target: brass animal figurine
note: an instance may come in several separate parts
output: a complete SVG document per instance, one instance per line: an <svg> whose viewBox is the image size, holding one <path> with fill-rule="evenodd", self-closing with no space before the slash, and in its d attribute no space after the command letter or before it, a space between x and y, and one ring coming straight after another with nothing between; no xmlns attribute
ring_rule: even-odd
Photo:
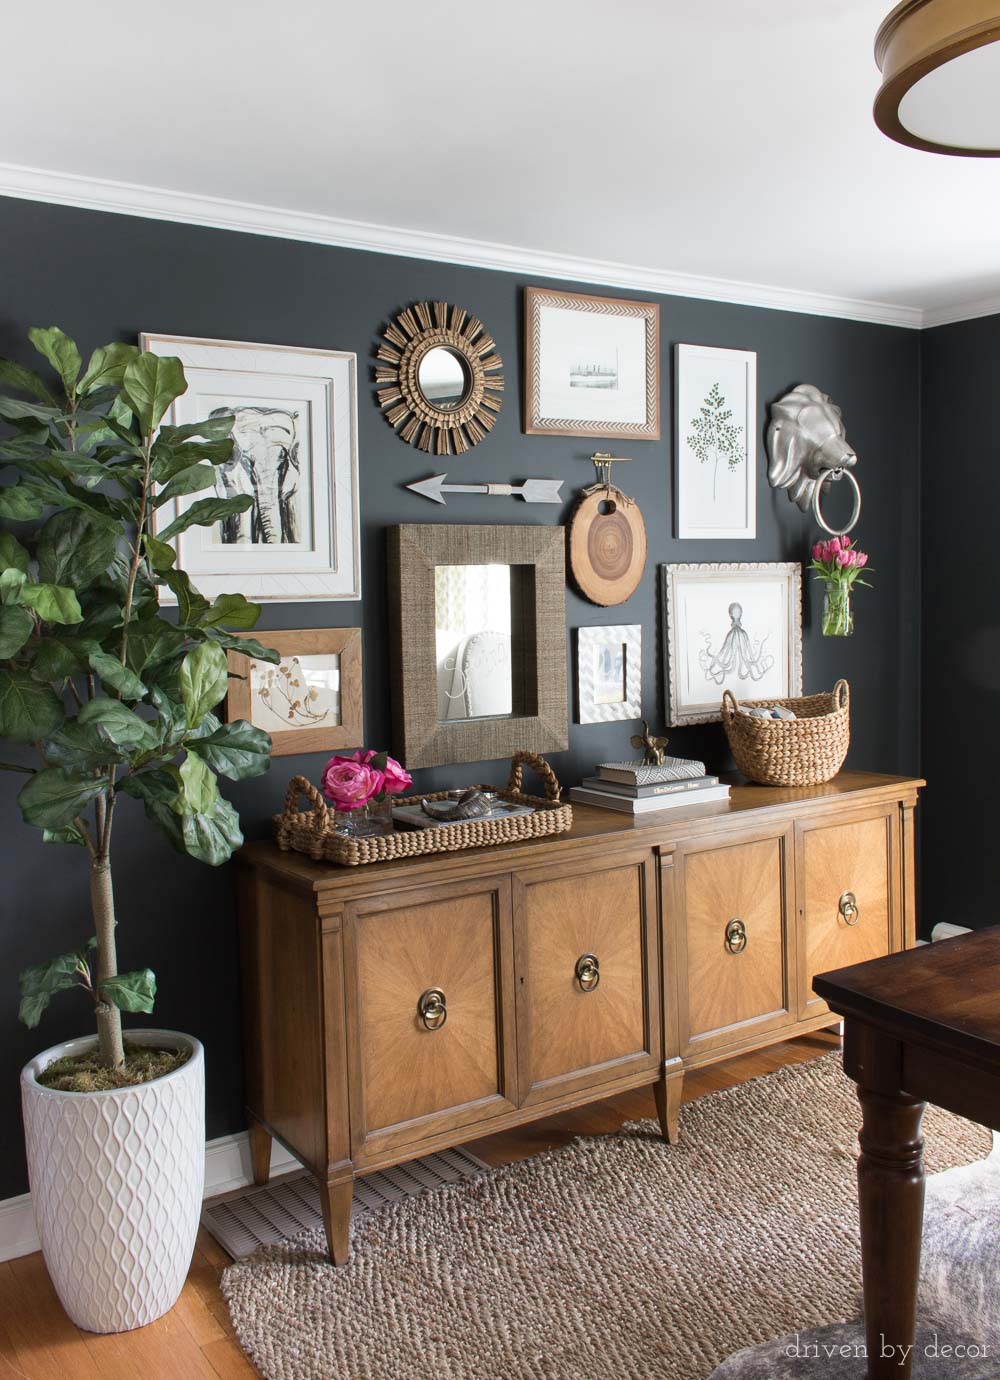
<svg viewBox="0 0 1000 1380"><path fill-rule="evenodd" d="M472 788L463 793L457 800L447 801L432 801L425 797L420 802L421 809L429 818L444 822L457 821L484 817L492 813L493 805L480 790Z"/></svg>
<svg viewBox="0 0 1000 1380"><path fill-rule="evenodd" d="M631 747L644 750L643 764L650 766L663 766L665 751L669 739L665 737L655 737L651 735L646 721L642 720L643 733L634 735L630 739Z"/></svg>

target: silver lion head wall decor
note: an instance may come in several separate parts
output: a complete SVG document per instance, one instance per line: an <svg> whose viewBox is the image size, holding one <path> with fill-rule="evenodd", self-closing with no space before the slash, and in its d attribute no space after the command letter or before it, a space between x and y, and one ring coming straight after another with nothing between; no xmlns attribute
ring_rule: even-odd
<svg viewBox="0 0 1000 1380"><path fill-rule="evenodd" d="M817 524L830 535L842 535L855 528L861 513L861 492L854 470L858 457L847 439L841 410L829 396L813 385L801 383L771 405L767 441L769 481L772 487L786 489L790 498L805 513L811 512ZM853 489L854 501L850 519L843 528L832 528L821 513L822 492L828 485L845 478Z"/></svg>

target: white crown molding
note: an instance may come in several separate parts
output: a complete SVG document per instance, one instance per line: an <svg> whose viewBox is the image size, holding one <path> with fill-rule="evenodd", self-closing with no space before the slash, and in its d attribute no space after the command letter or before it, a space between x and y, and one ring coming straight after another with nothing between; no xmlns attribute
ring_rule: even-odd
<svg viewBox="0 0 1000 1380"><path fill-rule="evenodd" d="M1000 314L1000 294L975 300L932 308L925 308L922 314L923 318L922 324L924 329Z"/></svg>
<svg viewBox="0 0 1000 1380"><path fill-rule="evenodd" d="M110 180L0 163L0 195L162 220L426 260L672 296L679 296L919 329L925 322L920 308L655 269L427 232L391 227Z"/></svg>
<svg viewBox="0 0 1000 1380"><path fill-rule="evenodd" d="M206 1144L204 1199L208 1199L245 1187L253 1181L248 1137L245 1132L216 1139ZM30 1193L0 1201L0 1262L32 1253L40 1249L33 1213ZM272 1142L271 1169L273 1175L281 1174L298 1167L298 1162L278 1142Z"/></svg>

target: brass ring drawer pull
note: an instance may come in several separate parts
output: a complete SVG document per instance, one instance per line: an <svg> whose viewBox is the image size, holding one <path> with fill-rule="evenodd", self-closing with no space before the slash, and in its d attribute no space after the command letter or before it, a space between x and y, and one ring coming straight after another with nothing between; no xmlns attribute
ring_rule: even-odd
<svg viewBox="0 0 1000 1380"><path fill-rule="evenodd" d="M747 947L748 939L747 929L744 922L738 918L732 918L727 924L725 932L725 945L728 951L733 954L739 954Z"/></svg>
<svg viewBox="0 0 1000 1380"><path fill-rule="evenodd" d="M421 996L418 1002L418 1012L423 1023L428 1030L434 1031L443 1027L447 1019L446 1000L444 993L439 989L428 989Z"/></svg>
<svg viewBox="0 0 1000 1380"><path fill-rule="evenodd" d="M860 921L860 912L855 894L850 890L841 895L838 905L838 911L845 924L855 927Z"/></svg>
<svg viewBox="0 0 1000 1380"><path fill-rule="evenodd" d="M580 987L583 992L590 992L596 989L600 982L599 960L595 954L587 953L579 957L575 966L575 975Z"/></svg>

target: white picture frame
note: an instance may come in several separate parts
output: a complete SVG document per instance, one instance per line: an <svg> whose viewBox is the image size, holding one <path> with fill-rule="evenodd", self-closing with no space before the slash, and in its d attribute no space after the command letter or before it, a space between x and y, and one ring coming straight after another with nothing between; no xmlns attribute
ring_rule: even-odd
<svg viewBox="0 0 1000 1380"><path fill-rule="evenodd" d="M642 670L641 672L642 625L583 626L577 630L577 674L579 723L584 724L640 719L641 715Z"/></svg>
<svg viewBox="0 0 1000 1380"><path fill-rule="evenodd" d="M156 510L155 526L165 527L190 503L200 498L251 491L257 500L250 512L212 528L192 527L175 538L178 562L206 597L237 592L256 602L360 600L361 594L357 419L357 359L354 353L148 333L139 335L142 350L182 360L189 389L172 404L164 421L175 426L204 419L216 411L235 410L245 441L246 462L219 468L218 487L170 501ZM258 458L268 464L270 484L265 488L258 481ZM164 605L177 601L165 587L160 594Z"/></svg>
<svg viewBox="0 0 1000 1380"><path fill-rule="evenodd" d="M675 376L676 536L682 539L752 540L756 537L757 389L757 357L756 352L678 343L675 353Z"/></svg>
<svg viewBox="0 0 1000 1380"><path fill-rule="evenodd" d="M663 621L664 681L667 696L666 721L673 727L719 721L722 692L728 688L738 701L794 698L802 694L802 572L799 563L747 563L668 564L661 567L661 616Z"/></svg>

